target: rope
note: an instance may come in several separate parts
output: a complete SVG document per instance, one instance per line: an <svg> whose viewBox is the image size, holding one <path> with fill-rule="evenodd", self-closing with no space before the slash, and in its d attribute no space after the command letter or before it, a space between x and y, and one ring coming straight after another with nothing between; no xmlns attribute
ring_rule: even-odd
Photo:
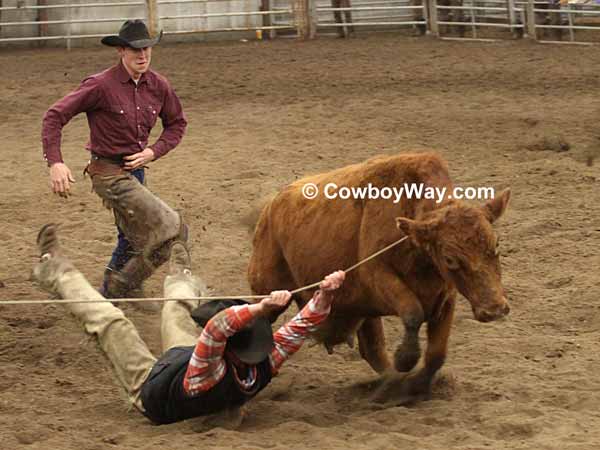
<svg viewBox="0 0 600 450"><path fill-rule="evenodd" d="M228 296L204 296L196 297L174 298L155 297L147 298L128 298L106 299L58 299L36 300L14 300L0 301L0 306L5 305L32 305L55 304L97 303L102 303L109 302L113 303L128 302L134 303L149 302L162 302L188 300L200 300L198 301L221 299L225 300L236 299L262 299L269 296L269 294L264 295L250 295ZM398 240L365 258L356 263L345 270L346 274L365 263L396 246L409 237L405 236ZM289 292L293 294L319 287L321 281L298 288Z"/></svg>

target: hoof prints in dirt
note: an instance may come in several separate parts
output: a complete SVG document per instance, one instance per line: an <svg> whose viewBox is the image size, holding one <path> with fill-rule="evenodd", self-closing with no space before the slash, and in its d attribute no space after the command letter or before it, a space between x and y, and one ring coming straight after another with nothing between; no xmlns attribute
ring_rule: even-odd
<svg viewBox="0 0 600 450"><path fill-rule="evenodd" d="M563 136L545 136L526 145L526 148L531 151L551 151L559 153L568 151L572 148L570 144Z"/></svg>
<svg viewBox="0 0 600 450"><path fill-rule="evenodd" d="M425 400L450 400L456 392L456 382L453 376L448 374L441 374L435 377L430 388L413 383L415 379L413 374L402 373L391 371L376 378L356 383L341 389L336 397L342 405L348 401L357 403L356 407L371 410L376 410L399 406L411 406Z"/></svg>
<svg viewBox="0 0 600 450"><path fill-rule="evenodd" d="M57 319L52 317L44 318L39 320L35 320L25 317L12 317L6 319L6 322L9 327L16 328L36 328L44 330L45 329L49 329L56 325Z"/></svg>

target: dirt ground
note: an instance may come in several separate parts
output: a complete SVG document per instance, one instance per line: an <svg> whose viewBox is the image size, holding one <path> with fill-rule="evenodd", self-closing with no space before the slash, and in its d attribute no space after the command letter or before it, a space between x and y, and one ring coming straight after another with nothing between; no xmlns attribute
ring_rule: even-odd
<svg viewBox="0 0 600 450"><path fill-rule="evenodd" d="M170 78L181 98L190 121L187 136L176 150L150 167L149 187L171 205L183 210L193 232L195 269L217 294L247 294L245 271L251 248L243 219L255 201L305 174L329 170L381 154L433 148L447 159L456 185L512 187L510 208L496 227L501 239L503 280L512 308L507 320L486 324L474 321L467 300L461 299L454 324L448 360L431 400L409 407L375 405L358 395L351 385L374 375L355 349L339 347L330 357L322 347L303 348L271 386L249 405L247 418L236 428L199 420L157 427L126 407L104 355L62 306L0 306L0 449L194 449L199 448L440 449L592 449L600 447L600 255L600 161L591 165L597 140L600 59L597 48L539 45L526 42L482 43L445 42L394 35L370 35L348 40L246 42L164 45L155 48L153 67ZM49 105L75 87L84 76L104 69L116 60L111 49L2 51L0 188L1 224L0 300L49 298L28 280L36 259L35 236L41 225L51 221L61 222L66 252L94 285L98 285L115 241L114 223L81 174L88 157L83 148L87 133L85 116L77 117L64 131L63 154L78 180L68 202L52 196L40 150L40 119ZM135 308L127 304L123 308L156 353L159 347L159 307ZM398 319L385 319L391 352L403 333ZM147 296L160 296L164 268L146 284Z"/></svg>

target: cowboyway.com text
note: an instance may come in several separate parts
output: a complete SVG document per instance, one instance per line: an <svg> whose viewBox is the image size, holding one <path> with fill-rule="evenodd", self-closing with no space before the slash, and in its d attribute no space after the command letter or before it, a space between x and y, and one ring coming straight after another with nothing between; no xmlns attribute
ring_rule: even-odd
<svg viewBox="0 0 600 450"><path fill-rule="evenodd" d="M493 199L495 194L494 188L490 187L454 187L450 193L446 187L427 186L423 183L405 183L401 186L385 187L381 187L375 186L370 183L366 186L339 186L332 182L324 184L322 194L328 199L354 199L352 200L369 199L373 200L380 199L389 200L398 203L404 197L408 199L424 199L435 200L436 203L440 203L446 198L451 199L484 200ZM319 194L319 187L313 183L307 183L302 187L302 192L305 198L310 199L315 199Z"/></svg>

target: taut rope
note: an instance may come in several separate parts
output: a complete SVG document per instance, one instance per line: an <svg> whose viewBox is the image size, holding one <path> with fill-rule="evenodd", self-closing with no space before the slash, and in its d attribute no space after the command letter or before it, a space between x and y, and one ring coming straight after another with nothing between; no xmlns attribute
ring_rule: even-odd
<svg viewBox="0 0 600 450"><path fill-rule="evenodd" d="M113 303L128 302L161 302L185 300L204 300L227 299L260 299L268 297L269 293L265 295L249 295L227 296L207 296L180 298L166 298L162 297L142 298L97 299L85 300L87 299L68 299L24 300L14 300L0 301L0 306L5 305L61 304L84 303L96 303L109 302ZM398 240L365 258L356 263L345 270L346 274L363 264L396 246L409 237L405 236ZM312 289L319 286L321 281L298 288L289 292L293 294Z"/></svg>

